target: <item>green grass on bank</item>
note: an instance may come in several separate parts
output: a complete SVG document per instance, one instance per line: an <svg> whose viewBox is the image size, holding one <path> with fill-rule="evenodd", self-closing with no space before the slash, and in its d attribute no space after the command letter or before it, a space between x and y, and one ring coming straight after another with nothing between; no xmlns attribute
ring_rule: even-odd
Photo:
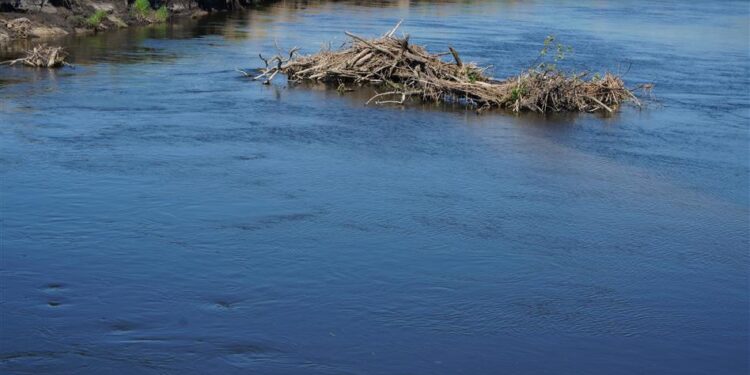
<svg viewBox="0 0 750 375"><path fill-rule="evenodd" d="M87 18L86 18L85 22L87 26L94 28L98 27L101 23L107 16L107 12L103 10L97 10L96 12Z"/></svg>
<svg viewBox="0 0 750 375"><path fill-rule="evenodd" d="M149 0L136 0L132 8L132 14L136 17L142 20L146 20L150 22L157 22L161 23L167 21L169 17L169 11L164 4L159 9L155 10L152 9Z"/></svg>

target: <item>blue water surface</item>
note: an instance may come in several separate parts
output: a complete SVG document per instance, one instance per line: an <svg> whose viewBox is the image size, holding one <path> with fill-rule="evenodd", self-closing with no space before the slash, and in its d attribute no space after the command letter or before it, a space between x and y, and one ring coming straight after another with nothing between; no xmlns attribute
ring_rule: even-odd
<svg viewBox="0 0 750 375"><path fill-rule="evenodd" d="M0 372L10 374L746 374L748 370L748 250L749 242L750 5L745 1L287 1L257 10L63 40L76 67L55 71L0 67ZM364 107L368 95L289 86L280 78L270 87L246 80L234 69L257 67L257 54L299 46L311 54L327 41L335 48L345 41L344 29L370 36L388 31L400 18L412 41L439 53L454 45L465 60L491 66L496 77L515 75L535 60L547 34L575 48L564 68L619 72L630 86L654 82L653 96L645 110L628 107L616 115L520 116L432 106ZM25 45L4 46L7 56Z"/></svg>

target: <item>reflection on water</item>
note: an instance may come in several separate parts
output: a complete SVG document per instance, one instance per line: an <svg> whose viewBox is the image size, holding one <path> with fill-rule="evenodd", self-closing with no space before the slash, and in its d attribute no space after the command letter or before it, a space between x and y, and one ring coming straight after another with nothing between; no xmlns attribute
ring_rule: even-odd
<svg viewBox="0 0 750 375"><path fill-rule="evenodd" d="M77 67L55 71L3 67L0 71L0 289L0 373L346 374L647 373L671 374L746 373L748 336L748 128L749 114L748 17L745 3L700 1L680 4L632 0L616 2L480 1L288 1L254 10L63 40ZM401 20L414 41L438 52L453 44L466 59L493 66L495 76L512 75L535 59L543 37L552 33L577 49L565 67L597 71L622 68L629 83L654 82L661 105L642 111L629 108L616 116L476 114L459 108L412 104L408 108L363 106L371 92L365 89L342 95L319 86L260 85L241 77L234 69L258 66L257 54L300 45L309 54L325 42L343 43L343 29L376 36ZM18 43L1 52L11 56Z"/></svg>

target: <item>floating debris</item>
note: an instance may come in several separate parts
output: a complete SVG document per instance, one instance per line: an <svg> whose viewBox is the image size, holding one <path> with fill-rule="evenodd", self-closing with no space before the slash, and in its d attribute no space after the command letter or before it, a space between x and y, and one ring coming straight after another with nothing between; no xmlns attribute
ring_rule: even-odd
<svg viewBox="0 0 750 375"><path fill-rule="evenodd" d="M266 63L257 75L242 71L248 77L268 84L280 73L285 74L290 82L319 82L331 84L341 91L347 84L362 86L367 85L380 87L386 90L371 97L367 104L403 104L411 98L418 98L425 102L459 103L482 111L493 108L501 108L514 111L552 112L575 111L580 112L615 111L623 103L630 102L640 107L640 102L619 76L610 73L589 78L587 73L567 74L555 68L535 67L520 75L501 81L485 75L487 68L480 67L473 63L464 63L456 50L450 47L447 53L431 54L422 46L410 44L409 34L399 38L394 35L401 22L391 30L377 39L366 39L346 31L350 41L340 50L325 49L313 55L303 56L297 53L299 49L295 48L285 55L279 54L269 59L259 56ZM452 62L443 61L443 56L451 56Z"/></svg>
<svg viewBox="0 0 750 375"><path fill-rule="evenodd" d="M68 64L65 60L68 56L63 47L54 47L41 44L43 45L38 45L26 51L26 56L13 60L5 61L0 64L14 65L18 63L33 67L58 68Z"/></svg>

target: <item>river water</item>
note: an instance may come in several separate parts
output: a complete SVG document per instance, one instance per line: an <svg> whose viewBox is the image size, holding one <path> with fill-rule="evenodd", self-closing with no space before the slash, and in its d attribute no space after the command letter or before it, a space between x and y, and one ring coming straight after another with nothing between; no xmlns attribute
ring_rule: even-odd
<svg viewBox="0 0 750 375"><path fill-rule="evenodd" d="M258 10L64 40L76 67L55 71L0 68L0 165L2 217L0 373L209 374L745 374L748 370L748 125L750 120L749 7L745 1L624 1L503 1L285 2ZM628 84L654 82L654 99L644 111L628 107L615 116L517 116L428 106L374 108L362 106L367 96L276 84L267 87L244 79L234 69L257 67L257 54L300 45L309 54L327 41L338 47L345 29L363 35L382 34L400 19L413 41L443 52L450 43L468 60L493 66L494 76L510 76L534 61L548 33L575 48L564 67L623 73Z"/></svg>

